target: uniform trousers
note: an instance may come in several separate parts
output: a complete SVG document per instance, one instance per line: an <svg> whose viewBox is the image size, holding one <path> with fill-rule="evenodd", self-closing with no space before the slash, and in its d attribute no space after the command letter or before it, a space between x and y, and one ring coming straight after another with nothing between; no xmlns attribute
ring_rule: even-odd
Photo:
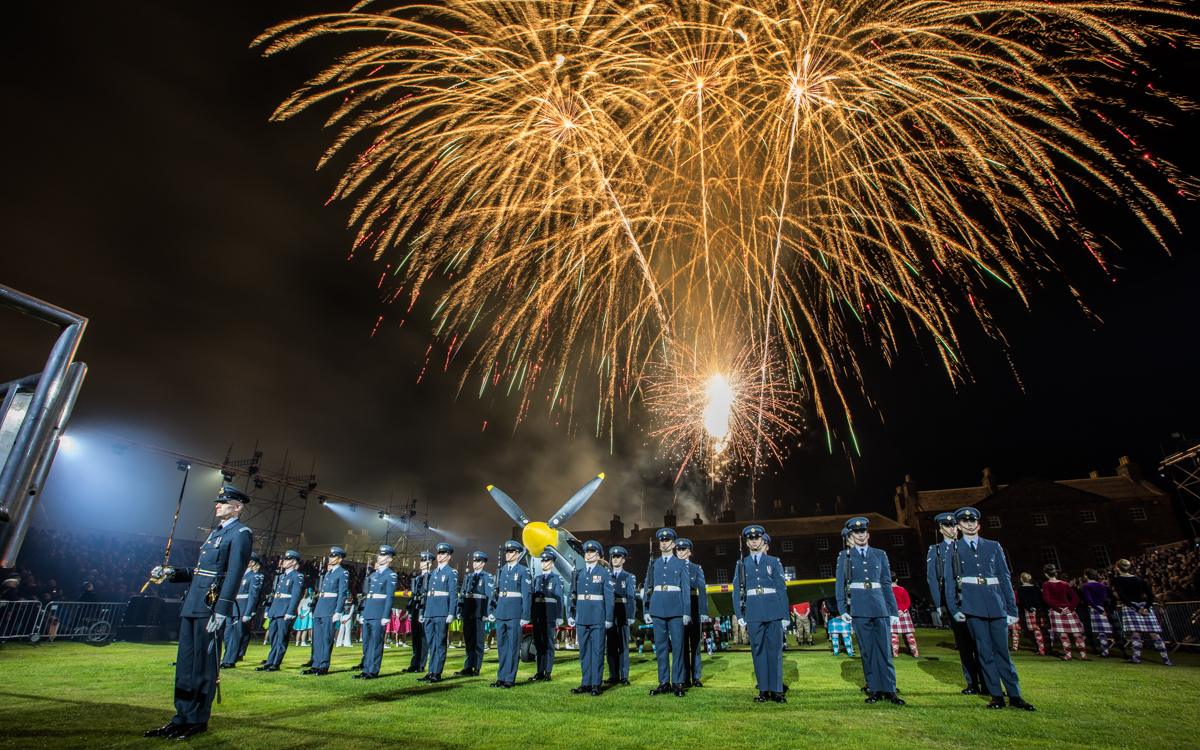
<svg viewBox="0 0 1200 750"><path fill-rule="evenodd" d="M268 665L276 667L280 666L289 644L289 635L291 628L291 624L295 620L287 620L283 615L270 617L268 629L268 640L270 648L267 660Z"/></svg>
<svg viewBox="0 0 1200 750"><path fill-rule="evenodd" d="M557 630L555 620L544 617L534 616L532 623L534 644L535 648L537 673L551 676L554 662ZM580 658L582 664L582 644L580 644L581 651Z"/></svg>
<svg viewBox="0 0 1200 750"><path fill-rule="evenodd" d="M971 634L966 622L960 622L950 619L951 628L958 653L966 686L981 691L984 687L975 640Z"/></svg>
<svg viewBox="0 0 1200 750"><path fill-rule="evenodd" d="M588 686L599 686L603 681L605 629L603 623L586 625L576 623L576 631L580 658L581 678L581 685Z"/></svg>
<svg viewBox="0 0 1200 750"><path fill-rule="evenodd" d="M896 689L896 680L891 648L890 617L862 617L854 616L852 622L855 635L858 640L862 662L868 690L872 692L894 693Z"/></svg>
<svg viewBox="0 0 1200 750"><path fill-rule="evenodd" d="M413 653L409 666L409 671L424 671L428 655L423 626L419 623L417 614L410 613L411 633L411 642Z"/></svg>
<svg viewBox="0 0 1200 750"><path fill-rule="evenodd" d="M208 722L216 690L218 674L217 634L208 633L206 629L209 617L185 617L181 617L176 663L174 700L177 714L172 718L172 724L204 724Z"/></svg>
<svg viewBox="0 0 1200 750"><path fill-rule="evenodd" d="M684 661L684 627L681 616L671 617L662 617L652 616L654 640L654 646L658 669L659 684L682 684L686 678L686 671Z"/></svg>
<svg viewBox="0 0 1200 750"><path fill-rule="evenodd" d="M330 659L337 627L332 615L325 616L314 616L312 630L312 668L317 669L327 669L330 663Z"/></svg>
<svg viewBox="0 0 1200 750"><path fill-rule="evenodd" d="M975 643L985 689L992 697L1001 696L1006 692L1010 699L1020 696L1019 680L1008 651L1008 626L1004 617L988 618L967 615L966 624Z"/></svg>
<svg viewBox="0 0 1200 750"><path fill-rule="evenodd" d="M702 625L700 622L696 598L693 597L692 602L691 622L684 626L684 639L685 649L684 660L688 681L700 680L702 671L701 656Z"/></svg>
<svg viewBox="0 0 1200 750"><path fill-rule="evenodd" d="M248 623L243 623L240 617L232 616L225 622L223 633L223 649L222 662L228 664L235 664L241 657L241 645L244 640L248 642L248 636L244 636L244 632L248 630Z"/></svg>
<svg viewBox="0 0 1200 750"><path fill-rule="evenodd" d="M519 664L519 652L522 633L519 619L507 619L495 621L498 661L497 682L515 683Z"/></svg>
<svg viewBox="0 0 1200 750"><path fill-rule="evenodd" d="M383 618L364 618L363 627L362 652L362 673L377 675L381 669L384 641L384 625L379 621Z"/></svg>
<svg viewBox="0 0 1200 750"><path fill-rule="evenodd" d="M783 693L782 675L782 666L784 630L779 620L768 620L766 621L747 621L747 627L758 690L763 692Z"/></svg>
<svg viewBox="0 0 1200 750"><path fill-rule="evenodd" d="M448 625L444 616L435 616L427 618L424 624L424 637L429 651L429 662L428 671L432 674L442 674L447 653Z"/></svg>
<svg viewBox="0 0 1200 750"><path fill-rule="evenodd" d="M607 667L610 679L617 680L628 680L629 674L629 648L630 632L627 620L619 618L606 634Z"/></svg>
<svg viewBox="0 0 1200 750"><path fill-rule="evenodd" d="M481 669L484 651L484 637L485 633L483 618L471 616L463 619L463 629L464 645L466 652L464 663L464 671L470 671L477 672Z"/></svg>

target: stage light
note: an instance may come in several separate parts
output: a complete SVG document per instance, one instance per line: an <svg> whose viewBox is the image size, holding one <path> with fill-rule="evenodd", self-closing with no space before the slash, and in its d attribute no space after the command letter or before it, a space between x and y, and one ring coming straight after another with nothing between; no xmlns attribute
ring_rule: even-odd
<svg viewBox="0 0 1200 750"><path fill-rule="evenodd" d="M304 489L298 490L298 494L301 499L307 499L308 495L308 491Z"/></svg>
<svg viewBox="0 0 1200 750"><path fill-rule="evenodd" d="M225 483L229 483L233 481L235 475L234 475L233 471L226 469L222 469L221 472L222 478Z"/></svg>
<svg viewBox="0 0 1200 750"><path fill-rule="evenodd" d="M63 434L58 439L59 452L65 455L73 455L78 452L79 444L72 436Z"/></svg>
<svg viewBox="0 0 1200 750"><path fill-rule="evenodd" d="M385 521L389 520L389 516L384 512L379 510L378 514L378 518Z"/></svg>
<svg viewBox="0 0 1200 750"><path fill-rule="evenodd" d="M261 477L254 477L254 488L260 490L264 488L265 482Z"/></svg>
<svg viewBox="0 0 1200 750"><path fill-rule="evenodd" d="M324 495L319 495L318 500L320 505L326 505L327 501L327 497Z"/></svg>
<svg viewBox="0 0 1200 750"><path fill-rule="evenodd" d="M314 490L318 486L315 474L309 476L309 479L307 487L308 490Z"/></svg>
<svg viewBox="0 0 1200 750"><path fill-rule="evenodd" d="M177 460L177 469L180 471L189 471L191 467L190 463L184 460ZM119 452L123 452L124 448L123 449ZM114 446L114 450L117 448Z"/></svg>

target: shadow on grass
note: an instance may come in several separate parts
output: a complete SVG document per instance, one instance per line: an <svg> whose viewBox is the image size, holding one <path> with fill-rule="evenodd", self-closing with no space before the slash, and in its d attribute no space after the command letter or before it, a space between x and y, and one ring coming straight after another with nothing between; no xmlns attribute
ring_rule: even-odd
<svg viewBox="0 0 1200 750"><path fill-rule="evenodd" d="M941 684L963 686L964 680L961 665L956 659L952 661L936 657L926 657L918 660L918 668L932 677Z"/></svg>
<svg viewBox="0 0 1200 750"><path fill-rule="evenodd" d="M862 669L861 660L857 658L846 658L842 661L840 670L842 680L847 683L853 686L858 690L865 686L865 677Z"/></svg>

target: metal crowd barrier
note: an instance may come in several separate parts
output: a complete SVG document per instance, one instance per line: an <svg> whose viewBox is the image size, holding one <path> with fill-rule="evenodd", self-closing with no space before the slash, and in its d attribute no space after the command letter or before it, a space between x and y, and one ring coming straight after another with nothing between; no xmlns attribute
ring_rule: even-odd
<svg viewBox="0 0 1200 750"><path fill-rule="evenodd" d="M1189 601L1187 602L1168 602L1157 607L1166 640L1174 644L1176 648L1183 647L1200 648L1200 601Z"/></svg>
<svg viewBox="0 0 1200 750"><path fill-rule="evenodd" d="M90 643L104 643L113 639L117 626L121 622L127 604L122 602L51 602L45 605L35 601L19 601L15 602L0 602L0 640L27 640L34 643L44 640L78 640Z"/></svg>
<svg viewBox="0 0 1200 750"><path fill-rule="evenodd" d="M28 640L36 630L39 623L43 607L41 603L36 601L0 601L0 641L11 640Z"/></svg>

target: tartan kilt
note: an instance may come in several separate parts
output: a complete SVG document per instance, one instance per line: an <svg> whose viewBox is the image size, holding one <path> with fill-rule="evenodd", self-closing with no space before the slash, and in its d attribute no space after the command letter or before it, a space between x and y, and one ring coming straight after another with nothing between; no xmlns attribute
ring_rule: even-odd
<svg viewBox="0 0 1200 750"><path fill-rule="evenodd" d="M1120 619L1122 629L1127 632L1161 633L1162 629L1153 609L1149 609L1148 614L1142 615L1137 609L1123 604L1120 608Z"/></svg>
<svg viewBox="0 0 1200 750"><path fill-rule="evenodd" d="M1074 610L1066 610L1065 612L1052 608L1048 611L1050 622L1049 630L1061 634L1080 634L1084 633L1084 628L1078 616Z"/></svg>
<svg viewBox="0 0 1200 750"><path fill-rule="evenodd" d="M909 610L899 610L898 615L899 622L891 627L891 634L909 634L915 632L914 624Z"/></svg>
<svg viewBox="0 0 1200 750"><path fill-rule="evenodd" d="M827 631L830 636L837 635L841 635L850 636L852 632L852 624L843 622L840 618L832 616L827 620Z"/></svg>
<svg viewBox="0 0 1200 750"><path fill-rule="evenodd" d="M1041 629L1041 625L1038 611L1035 609L1022 611L1022 620L1025 627L1030 632Z"/></svg>
<svg viewBox="0 0 1200 750"><path fill-rule="evenodd" d="M1105 611L1102 607L1098 608L1089 607L1091 626L1093 634L1100 635L1111 635L1113 632L1112 624Z"/></svg>

